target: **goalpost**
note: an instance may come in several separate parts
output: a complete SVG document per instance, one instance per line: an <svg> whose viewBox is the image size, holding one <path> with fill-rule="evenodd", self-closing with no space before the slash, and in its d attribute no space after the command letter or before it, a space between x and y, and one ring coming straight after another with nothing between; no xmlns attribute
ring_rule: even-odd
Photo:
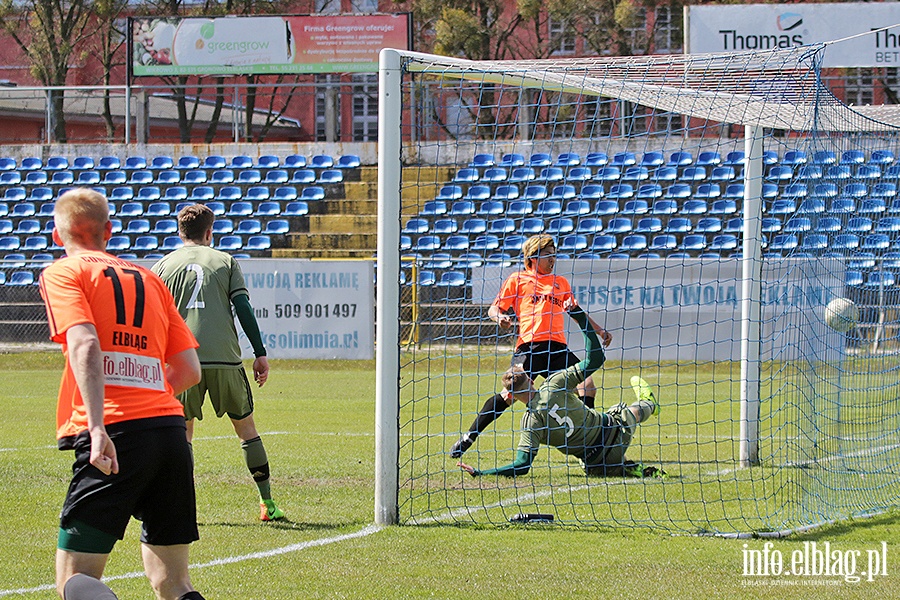
<svg viewBox="0 0 900 600"><path fill-rule="evenodd" d="M635 527L715 533L779 532L871 513L900 504L900 385L897 335L900 300L892 276L900 267L900 202L894 203L900 177L897 114L889 107L845 107L824 87L820 72L824 45L766 52L710 55L478 62L393 50L382 51L379 80L379 229L377 267L376 483L376 523L507 523L515 513L551 513L558 524ZM559 253L555 271L569 280L580 305L615 336L604 366L594 376L599 411L631 399L630 376L639 373L655 390L663 412L638 428L627 454L630 460L664 469L667 478L588 478L575 460L545 446L526 476L471 478L457 467L449 447L464 433L508 366L516 342L485 315L504 278L521 266L520 246L536 231L554 236ZM508 410L480 435L463 460L483 470L509 463L516 452L522 406ZM848 296L859 304L865 318L846 336L825 327L821 310L832 298ZM569 330L569 346L583 356L579 332Z"/></svg>

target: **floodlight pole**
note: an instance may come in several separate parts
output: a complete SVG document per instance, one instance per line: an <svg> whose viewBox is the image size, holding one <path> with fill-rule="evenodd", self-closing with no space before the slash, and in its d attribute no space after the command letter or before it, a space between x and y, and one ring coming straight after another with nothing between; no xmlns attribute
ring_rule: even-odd
<svg viewBox="0 0 900 600"><path fill-rule="evenodd" d="M400 55L396 50L382 49L379 59L378 177L378 201L376 337L375 468L375 522L379 525L393 525L399 522L398 492L399 470L398 462L399 452L399 283L400 267L399 244L400 240L401 136L401 67Z"/></svg>
<svg viewBox="0 0 900 600"><path fill-rule="evenodd" d="M763 145L763 127L747 125L745 129L745 149L743 219L741 322L740 433L739 460L741 467L749 467L759 463L760 368L760 306L762 259L762 237L761 233L762 213Z"/></svg>

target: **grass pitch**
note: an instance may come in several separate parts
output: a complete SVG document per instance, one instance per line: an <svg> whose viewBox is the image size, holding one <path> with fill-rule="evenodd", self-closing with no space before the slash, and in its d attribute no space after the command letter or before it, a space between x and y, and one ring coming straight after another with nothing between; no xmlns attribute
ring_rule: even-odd
<svg viewBox="0 0 900 600"><path fill-rule="evenodd" d="M197 425L194 445L201 540L192 547L193 583L210 599L389 598L661 598L900 598L900 514L895 512L862 521L832 525L772 542L769 557L777 550L786 560L808 542L845 552L862 551L858 570L865 570L866 551L887 543L885 574L853 584L835 576L743 576L746 550L763 550L765 541L695 537L618 527L585 530L543 526L428 525L373 528L374 370L373 362L275 361L269 383L256 393L256 418L271 461L274 495L289 516L283 523L260 524L255 488L243 464L238 442L227 420L208 418ZM62 360L58 352L0 355L0 388L6 418L0 442L0 597L39 599L56 598L52 585L57 519L69 474L71 455L54 449L54 407ZM114 551L105 572L109 582L121 599L152 599L153 595L141 573L137 524L133 523Z"/></svg>

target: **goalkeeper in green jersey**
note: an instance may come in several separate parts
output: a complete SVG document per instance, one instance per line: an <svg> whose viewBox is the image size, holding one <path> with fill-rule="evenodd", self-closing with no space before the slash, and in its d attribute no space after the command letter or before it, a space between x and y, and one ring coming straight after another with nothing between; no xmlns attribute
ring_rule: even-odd
<svg viewBox="0 0 900 600"><path fill-rule="evenodd" d="M518 400L527 405L527 411L522 420L522 428L515 461L503 467L481 471L459 461L458 466L473 476L488 475L518 476L528 473L541 444L552 445L565 454L577 457L588 475L605 476L660 476L665 473L653 467L647 467L627 461L624 456L637 426L660 410L649 385L637 375L630 380L637 398L631 406L620 404L604 412L587 407L577 394L577 386L604 363L605 355L597 332L603 330L572 299L565 304L569 314L580 326L585 339L586 357L579 363L550 375L537 390L533 387L533 382L521 368L512 368L503 375L502 381L508 403Z"/></svg>
<svg viewBox="0 0 900 600"><path fill-rule="evenodd" d="M270 487L270 469L267 455L253 418L254 407L252 393L241 359L241 352L232 312L232 305L243 330L252 345L255 358L252 367L255 382L261 387L267 380L269 369L266 353L241 270L236 260L227 253L212 248L212 228L216 217L205 205L195 204L183 208L178 215L179 234L185 245L159 260L152 268L171 291L178 309L200 345L197 351L202 369L201 382L179 396L184 406L188 439L192 441L194 420L203 418L202 408L207 392L217 417L228 415L240 440L245 462L258 488L260 496L260 520L267 521L282 519L285 515L272 498Z"/></svg>

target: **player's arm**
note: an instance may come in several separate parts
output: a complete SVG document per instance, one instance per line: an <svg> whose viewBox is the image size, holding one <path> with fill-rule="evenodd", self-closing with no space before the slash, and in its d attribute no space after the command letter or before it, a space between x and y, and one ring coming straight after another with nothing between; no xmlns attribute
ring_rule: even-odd
<svg viewBox="0 0 900 600"><path fill-rule="evenodd" d="M584 374L585 379L605 363L605 354L603 350L603 346L598 336L598 331L603 329L592 320L580 306L575 305L569 308L569 315L581 328L585 343L586 353L585 358L578 365Z"/></svg>
<svg viewBox="0 0 900 600"><path fill-rule="evenodd" d="M523 450L519 449L516 453L516 457L513 463L502 467L480 471L462 462L457 463L458 466L474 477L488 475L498 475L512 477L527 474L537 453L536 449Z"/></svg>
<svg viewBox="0 0 900 600"><path fill-rule="evenodd" d="M167 358L166 377L174 392L177 395L197 384L201 378L201 366L195 348L190 348L177 353Z"/></svg>
<svg viewBox="0 0 900 600"><path fill-rule="evenodd" d="M253 365L254 380L261 386L266 382L269 371L269 366L266 355L266 349L263 343L257 320L247 294L242 293L234 296L231 301L234 307L242 328L253 348L255 359Z"/></svg>
<svg viewBox="0 0 900 600"><path fill-rule="evenodd" d="M106 432L104 421L104 407L105 385L103 372L102 353L98 335L95 326L89 323L72 325L66 332L66 339L69 363L85 407L91 444L90 463L105 474L118 473L119 468L114 444Z"/></svg>

